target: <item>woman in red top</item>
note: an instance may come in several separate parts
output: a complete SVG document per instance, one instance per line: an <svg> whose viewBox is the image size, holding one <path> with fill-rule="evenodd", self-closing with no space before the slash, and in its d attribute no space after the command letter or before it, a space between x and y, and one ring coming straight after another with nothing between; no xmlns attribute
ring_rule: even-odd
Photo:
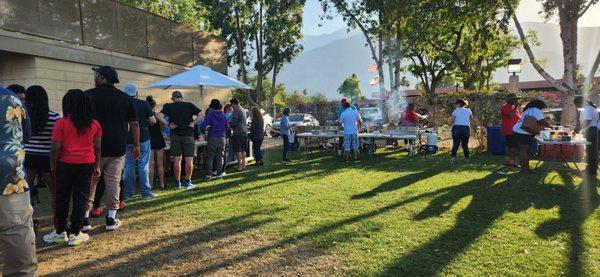
<svg viewBox="0 0 600 277"><path fill-rule="evenodd" d="M62 243L67 242L71 246L76 246L88 240L89 236L81 231L89 193L89 186L92 178L99 178L101 173L99 168L102 130L98 122L94 121L92 103L88 96L81 90L68 90L62 101L63 110L65 117L56 122L52 135L52 144L50 161L52 170L56 176L56 220L58 227L54 232L45 236L44 240L49 242ZM70 219L71 223L67 239L67 220L70 198L74 201Z"/></svg>
<svg viewBox="0 0 600 277"><path fill-rule="evenodd" d="M420 122L423 117L423 116L415 112L414 111L414 104L410 103L409 103L407 108L403 113L400 120L399 124L402 126L416 126L418 122ZM413 149L412 148L414 144L414 139L410 139L410 140L405 139L404 142L406 146L406 147L409 151Z"/></svg>

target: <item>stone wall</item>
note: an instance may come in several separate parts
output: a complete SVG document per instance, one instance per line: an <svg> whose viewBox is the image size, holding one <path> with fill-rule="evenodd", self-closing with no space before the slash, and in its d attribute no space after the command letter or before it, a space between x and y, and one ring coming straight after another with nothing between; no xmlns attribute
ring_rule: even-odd
<svg viewBox="0 0 600 277"><path fill-rule="evenodd" d="M55 111L62 113L61 100L67 90L76 88L85 90L93 87L93 73L91 69L93 65L26 55L10 54L0 55L0 86L5 87L13 83L21 84L26 87L35 84L43 86L48 92L49 96L50 108ZM147 85L168 76L145 73L121 69L117 69L121 83L116 86L121 89L125 83L135 83L140 90L140 98L144 99L148 95L153 95L159 106L170 101L170 95L173 90L145 89ZM213 97L225 101L229 95L229 90L204 89L202 98L199 90L182 90L185 99L199 106L204 110Z"/></svg>

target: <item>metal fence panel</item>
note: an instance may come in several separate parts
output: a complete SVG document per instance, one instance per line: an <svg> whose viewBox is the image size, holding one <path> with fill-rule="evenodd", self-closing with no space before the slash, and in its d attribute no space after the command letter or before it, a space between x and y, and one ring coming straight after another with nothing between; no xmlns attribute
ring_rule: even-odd
<svg viewBox="0 0 600 277"><path fill-rule="evenodd" d="M148 49L148 55L153 58L165 61L168 61L172 51L171 46L171 32L170 21L160 17L148 13L146 17L147 21L147 27Z"/></svg>
<svg viewBox="0 0 600 277"><path fill-rule="evenodd" d="M58 39L65 41L69 41L78 43L82 43L81 34L80 14L79 5L79 0L47 0L45 1L38 1L40 27L39 30L40 34L46 36Z"/></svg>
<svg viewBox="0 0 600 277"><path fill-rule="evenodd" d="M81 6L83 22L83 35L85 44L104 49L118 49L118 45L119 43L117 34L116 7L115 2L108 0L81 0Z"/></svg>
<svg viewBox="0 0 600 277"><path fill-rule="evenodd" d="M146 13L138 9L117 3L117 24L119 29L118 36L119 45L118 46L119 52L146 57L148 56L148 48L146 34Z"/></svg>

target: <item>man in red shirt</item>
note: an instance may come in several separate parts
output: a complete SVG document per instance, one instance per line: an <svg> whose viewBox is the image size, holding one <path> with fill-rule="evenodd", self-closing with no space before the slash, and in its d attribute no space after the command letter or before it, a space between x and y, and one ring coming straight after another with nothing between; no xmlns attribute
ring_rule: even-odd
<svg viewBox="0 0 600 277"><path fill-rule="evenodd" d="M516 94L510 94L509 99L507 99L505 104L501 108L502 125L501 132L505 138L506 144L506 152L505 165L511 167L519 167L515 162L515 158L518 152L518 145L513 135L513 129L514 125L518 122L521 116L519 109L520 109L519 100Z"/></svg>

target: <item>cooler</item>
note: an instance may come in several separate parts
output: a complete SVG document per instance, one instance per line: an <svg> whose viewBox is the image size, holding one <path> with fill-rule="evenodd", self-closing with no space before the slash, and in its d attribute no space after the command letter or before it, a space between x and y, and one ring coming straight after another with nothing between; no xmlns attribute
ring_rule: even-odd
<svg viewBox="0 0 600 277"><path fill-rule="evenodd" d="M538 155L543 158L552 159L555 151L558 158L572 160L580 160L583 158L585 151L585 145L562 145L562 154L561 152L560 145L540 145L538 149Z"/></svg>

